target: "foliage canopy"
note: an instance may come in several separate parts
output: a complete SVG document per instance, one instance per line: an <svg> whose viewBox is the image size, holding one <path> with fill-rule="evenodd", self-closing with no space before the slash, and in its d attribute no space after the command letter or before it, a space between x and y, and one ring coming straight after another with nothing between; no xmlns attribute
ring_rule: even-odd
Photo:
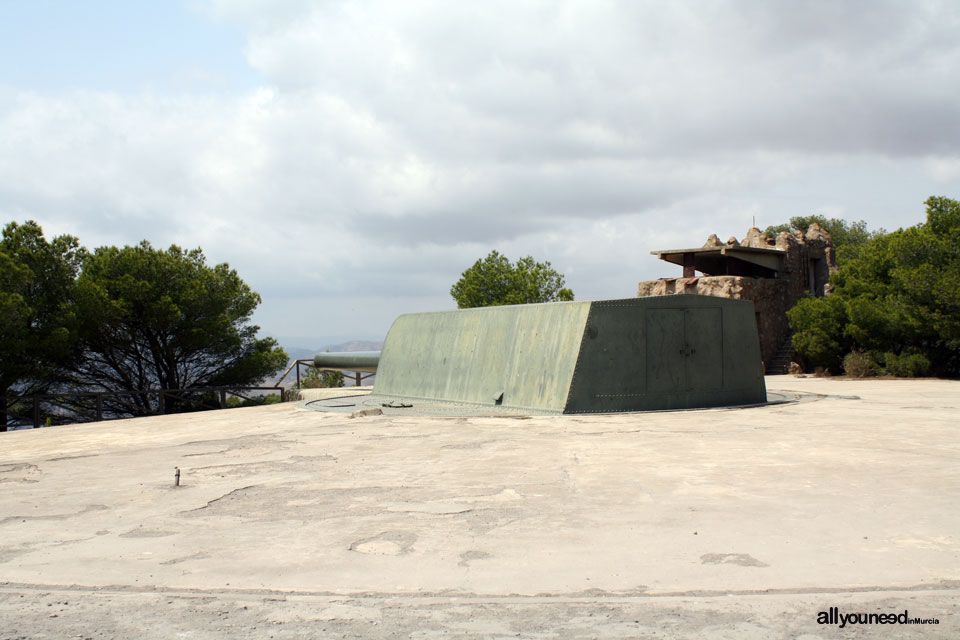
<svg viewBox="0 0 960 640"><path fill-rule="evenodd" d="M960 376L960 218L960 202L943 197L931 197L926 202L927 218L925 223L868 239L831 279L834 289L833 296L803 299L788 314L798 352L812 364L838 368L844 355L856 350L868 353L877 367L896 375L923 375L929 372L949 376Z"/></svg>
<svg viewBox="0 0 960 640"><path fill-rule="evenodd" d="M75 308L73 304L74 284L84 253L76 238L66 235L59 236L48 242L44 237L41 227L31 220L23 224L11 223L4 227L0 241L0 397L5 397L8 392L29 393L43 390L59 377L63 365L70 360L77 341Z"/></svg>
<svg viewBox="0 0 960 640"><path fill-rule="evenodd" d="M83 357L74 368L74 379L79 387L131 391L151 388L182 389L207 386L251 385L282 369L288 357L272 338L257 338L258 327L249 323L261 297L250 289L226 263L208 267L201 249L186 251L174 245L166 251L155 249L146 240L135 247L102 247L87 255L76 283ZM131 396L136 403L125 408L132 413L149 412L142 396Z"/></svg>
<svg viewBox="0 0 960 640"><path fill-rule="evenodd" d="M522 257L515 263L493 250L486 258L477 261L462 273L460 280L452 286L450 292L460 309L477 307L561 301L573 301L573 292L564 286L564 277L552 268L550 262L537 262L530 256Z"/></svg>
<svg viewBox="0 0 960 640"><path fill-rule="evenodd" d="M91 253L82 248L75 237L64 235L47 242L39 225L32 221L7 224L0 239L0 405L0 418L6 415L10 398L42 391L141 391L153 389L188 389L209 386L250 386L281 370L288 358L273 338L257 338L259 328L249 321L261 300L226 263L208 267L201 249L186 251L173 245L166 251L155 249L146 241L134 247L102 247ZM104 400L105 410L116 415L140 415L154 411L157 395L132 394Z"/></svg>
<svg viewBox="0 0 960 640"><path fill-rule="evenodd" d="M300 383L300 388L304 389L319 388L335 388L344 386L344 375L342 371L337 371L320 369L310 366L302 377Z"/></svg>
<svg viewBox="0 0 960 640"><path fill-rule="evenodd" d="M836 218L828 218L819 214L814 215L791 217L789 223L768 226L763 233L773 238L782 231L806 231L812 223L816 223L830 234L837 254L838 265L857 257L861 248L872 240L885 234L883 228L871 231L867 229L867 223L862 220L851 222Z"/></svg>
<svg viewBox="0 0 960 640"><path fill-rule="evenodd" d="M12 222L4 227L0 242L0 431L6 431L7 399L9 393L19 394L36 393L45 390L62 378L64 366L74 357L77 340L75 308L73 304L74 282L84 253L76 238L67 235L59 236L48 242L43 236L43 231L36 222L28 221L20 225Z"/></svg>

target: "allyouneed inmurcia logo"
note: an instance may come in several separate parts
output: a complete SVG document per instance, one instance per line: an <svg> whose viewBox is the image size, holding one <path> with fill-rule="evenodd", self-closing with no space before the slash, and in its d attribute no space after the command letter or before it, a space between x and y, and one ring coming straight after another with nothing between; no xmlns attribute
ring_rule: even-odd
<svg viewBox="0 0 960 640"><path fill-rule="evenodd" d="M841 613L838 607L829 607L828 611L819 611L817 620L818 624L837 624L841 628L851 625L882 624L939 624L939 620L935 618L929 618L911 617L907 609L900 613L865 613L861 612L849 613Z"/></svg>

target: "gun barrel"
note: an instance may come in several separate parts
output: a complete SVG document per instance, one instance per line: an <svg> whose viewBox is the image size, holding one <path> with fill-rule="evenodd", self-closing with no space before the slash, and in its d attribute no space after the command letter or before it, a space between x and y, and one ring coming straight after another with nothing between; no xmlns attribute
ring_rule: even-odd
<svg viewBox="0 0 960 640"><path fill-rule="evenodd" d="M316 355L314 359L314 367L325 369L341 370L376 373L381 351L364 351L362 352L327 352Z"/></svg>

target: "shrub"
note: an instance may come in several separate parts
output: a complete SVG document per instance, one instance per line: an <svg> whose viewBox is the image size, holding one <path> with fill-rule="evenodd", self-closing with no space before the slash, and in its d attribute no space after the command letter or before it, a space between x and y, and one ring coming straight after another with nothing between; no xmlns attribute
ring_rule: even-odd
<svg viewBox="0 0 960 640"><path fill-rule="evenodd" d="M960 235L960 200L932 196L927 201L927 222L887 234L871 236L858 245L856 255L844 260L840 271L831 275L832 294L824 298L802 299L788 314L797 352L808 364L834 367L840 364L833 359L856 348L874 355L874 364L884 364L887 371L896 375L932 375L960 377L960 257L957 240ZM869 375L864 357L854 355L846 369L850 375ZM885 355L894 354L887 365Z"/></svg>
<svg viewBox="0 0 960 640"><path fill-rule="evenodd" d="M843 367L846 374L851 377L860 378L868 377L874 375L876 371L876 366L869 353L854 349L843 358Z"/></svg>
<svg viewBox="0 0 960 640"><path fill-rule="evenodd" d="M795 332L792 339L793 344L806 366L829 368L837 371L841 364L840 356L855 345L844 335L844 328L849 321L843 301L837 295L820 298L803 298L787 313L791 326Z"/></svg>
<svg viewBox="0 0 960 640"><path fill-rule="evenodd" d="M300 388L304 389L321 388L335 388L344 386L344 375L342 371L336 371L320 369L310 366L306 373L301 379Z"/></svg>
<svg viewBox="0 0 960 640"><path fill-rule="evenodd" d="M279 394L268 394L270 395L253 396L249 398L236 397L232 396L226 399L226 408L235 408L257 406L276 404L282 401Z"/></svg>
<svg viewBox="0 0 960 640"><path fill-rule="evenodd" d="M885 353L883 357L884 363L883 369L887 374L899 377L924 377L930 374L932 366L930 361L925 355L918 353L908 353L898 355L894 353Z"/></svg>

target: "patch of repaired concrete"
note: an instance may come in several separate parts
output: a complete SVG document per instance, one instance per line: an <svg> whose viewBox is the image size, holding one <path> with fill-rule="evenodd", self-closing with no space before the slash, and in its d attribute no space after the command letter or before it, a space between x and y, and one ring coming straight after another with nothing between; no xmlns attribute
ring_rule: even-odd
<svg viewBox="0 0 960 640"><path fill-rule="evenodd" d="M266 436L255 435L251 436L240 436L233 438L192 441L183 444L182 446L191 446L218 447L215 450L184 454L184 457L190 457L214 455L220 455L232 457L241 456L251 456L264 455L289 448L289 445L298 444L294 441L268 435Z"/></svg>
<svg viewBox="0 0 960 640"><path fill-rule="evenodd" d="M725 554L715 553L708 553L700 556L702 564L732 564L741 566L760 567L768 567L768 564L754 558L750 554L736 553L729 553Z"/></svg>
<svg viewBox="0 0 960 640"><path fill-rule="evenodd" d="M3 564L19 556L32 552L41 545L39 543L27 542L14 545L8 545L0 546L0 564Z"/></svg>
<svg viewBox="0 0 960 640"><path fill-rule="evenodd" d="M482 441L465 443L450 444L441 446L440 448L446 450L471 450L480 449L489 444L493 444L496 442L491 440Z"/></svg>
<svg viewBox="0 0 960 640"><path fill-rule="evenodd" d="M199 560L206 559L211 557L207 552L199 552L189 555L175 558L165 561L159 563L162 565L172 565L194 560Z"/></svg>
<svg viewBox="0 0 960 640"><path fill-rule="evenodd" d="M42 473L40 469L37 465L26 463L0 464L0 483L12 482L27 483L34 483L39 482L39 477Z"/></svg>
<svg viewBox="0 0 960 640"><path fill-rule="evenodd" d="M89 537L84 537L72 539L62 540L54 542L27 542L16 545L10 545L0 546L0 564L6 563L20 556L26 555L42 549L53 549L84 542L90 539Z"/></svg>
<svg viewBox="0 0 960 640"><path fill-rule="evenodd" d="M412 552L412 545L417 541L417 535L407 531L394 530L383 532L375 536L353 542L348 548L351 551L372 555L402 555Z"/></svg>
<svg viewBox="0 0 960 640"><path fill-rule="evenodd" d="M32 521L55 520L64 520L83 515L90 512L104 510L108 509L107 505L96 504L92 505L88 505L76 512L64 514L36 515L18 515L10 516L0 519L0 525L15 521Z"/></svg>
<svg viewBox="0 0 960 640"><path fill-rule="evenodd" d="M480 534L487 533L495 529L511 524L524 518L525 514L523 510L519 508L507 507L505 508L489 508L477 509L457 515L466 520L467 524L472 531Z"/></svg>
<svg viewBox="0 0 960 640"><path fill-rule="evenodd" d="M482 551L474 550L470 550L460 554L460 561L457 566L468 567L470 562L476 560L482 560L492 557L489 553Z"/></svg>
<svg viewBox="0 0 960 640"><path fill-rule="evenodd" d="M296 456L283 460L273 460L202 466L182 469L182 482L186 482L188 476L193 475L208 477L248 477L254 474L278 472L284 472L294 467L303 470L302 465L312 466L318 463L322 464L336 462L336 457L329 455L322 455L318 456Z"/></svg>
<svg viewBox="0 0 960 640"><path fill-rule="evenodd" d="M141 525L119 535L119 537L128 538L150 538L165 537L175 535L175 532L160 530L161 529L145 528Z"/></svg>

